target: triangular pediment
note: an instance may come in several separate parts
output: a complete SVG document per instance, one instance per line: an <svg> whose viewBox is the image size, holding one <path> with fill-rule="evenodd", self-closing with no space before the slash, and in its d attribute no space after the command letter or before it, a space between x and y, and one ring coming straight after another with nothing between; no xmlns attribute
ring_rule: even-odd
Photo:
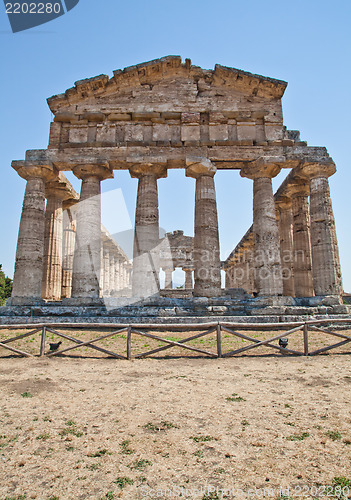
<svg viewBox="0 0 351 500"><path fill-rule="evenodd" d="M128 102L128 98L141 98L140 107L143 101L150 105L167 102L167 90L169 100L174 102L177 97L182 106L195 99L199 100L208 98L232 96L239 101L241 95L251 99L276 100L281 98L286 88L286 82L250 73L237 69L218 65L212 70L208 70L192 65L188 58L183 64L180 56L168 56L159 59L114 71L112 77L101 75L86 79L77 81L73 87L67 90L62 94L56 95L48 99L49 107L54 114L64 111L71 111L77 106L88 111L97 105L101 107L110 107L116 104L116 110L120 102L123 106Z"/></svg>

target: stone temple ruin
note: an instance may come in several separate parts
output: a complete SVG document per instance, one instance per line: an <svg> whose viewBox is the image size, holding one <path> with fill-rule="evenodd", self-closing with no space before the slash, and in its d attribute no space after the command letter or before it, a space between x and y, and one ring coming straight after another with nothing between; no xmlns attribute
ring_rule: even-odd
<svg viewBox="0 0 351 500"><path fill-rule="evenodd" d="M335 171L335 166L325 147L311 147L301 140L298 131L287 130L283 123L281 99L287 86L286 82L218 65L212 70L205 70L176 55L115 71L112 78L102 75L76 82L74 87L47 100L54 117L47 150L27 150L25 160L11 162L12 166L27 182L19 231L12 298L1 311L1 322L22 322L27 317L41 320L79 321L81 317L111 321L165 321L198 321L209 316L239 320L281 321L313 315L322 318L349 313L341 299L342 285L337 242L328 179ZM253 181L253 224L224 263L220 261L215 181L216 170L235 170ZM134 237L133 266L125 253L101 226L100 184L120 170L129 170L131 177L138 179ZM171 168L184 169L185 176L196 179L194 237L187 237L179 230L160 240L157 183ZM186 271L184 290L172 290L172 272L176 266ZM82 181L79 197L64 176L63 171L70 171ZM272 190L272 179L284 168L290 171L275 195ZM165 288L160 290L160 268L165 271ZM225 288L221 283L221 269L225 269Z"/></svg>

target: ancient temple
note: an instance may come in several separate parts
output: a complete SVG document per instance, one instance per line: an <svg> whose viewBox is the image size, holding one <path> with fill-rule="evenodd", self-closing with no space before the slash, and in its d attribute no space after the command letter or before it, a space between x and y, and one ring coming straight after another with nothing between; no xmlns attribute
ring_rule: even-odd
<svg viewBox="0 0 351 500"><path fill-rule="evenodd" d="M289 315L288 307L314 307L313 314L347 313L340 300L342 285L337 242L328 179L335 171L335 164L324 147L312 147L301 141L299 132L287 130L284 125L281 99L287 86L286 82L218 65L212 70L204 70L177 56L170 56L112 72L112 77L101 75L76 82L73 87L47 100L54 117L47 150L27 150L25 160L13 161L12 166L27 182L19 232L11 307L41 303L45 300L61 301L65 307L101 304L101 296L118 297L123 289L142 304L147 298L160 299L157 306L175 310L171 296L160 298L159 272L162 267L166 273L166 290L171 288L171 273L178 265L185 271L187 296L183 298L189 311L199 298L207 298L205 313L252 315L252 310L279 305L281 314ZM236 170L253 181L253 224L225 262L220 261L215 179L217 170ZM101 231L100 183L117 175L120 170L128 170L138 183L136 206L133 267L124 252L113 245L106 233ZM184 170L185 176L196 179L194 237L186 241L180 232L167 235L168 251L159 236L158 179L165 177L171 168ZM63 174L69 170L83 183L78 197ZM272 180L282 169L287 169L287 177L275 195L272 189ZM221 283L221 268L226 272L225 288ZM74 224L75 241L71 238Z"/></svg>

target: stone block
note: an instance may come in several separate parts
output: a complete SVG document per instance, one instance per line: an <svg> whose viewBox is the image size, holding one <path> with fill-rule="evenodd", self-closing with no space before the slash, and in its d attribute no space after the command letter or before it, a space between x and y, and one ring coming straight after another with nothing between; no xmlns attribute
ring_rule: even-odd
<svg viewBox="0 0 351 500"><path fill-rule="evenodd" d="M210 123L209 126L209 139L212 141L224 141L228 140L228 125L226 124L214 124Z"/></svg>
<svg viewBox="0 0 351 500"><path fill-rule="evenodd" d="M93 122L102 122L105 120L105 116L104 113L96 112L87 112L83 114L81 118L84 120L90 121Z"/></svg>
<svg viewBox="0 0 351 500"><path fill-rule="evenodd" d="M125 141L128 142L141 142L143 141L144 133L144 127L143 125L135 124L126 124L125 129Z"/></svg>
<svg viewBox="0 0 351 500"><path fill-rule="evenodd" d="M200 141L200 125L182 125L181 128L181 141L186 141L191 142L196 141Z"/></svg>
<svg viewBox="0 0 351 500"><path fill-rule="evenodd" d="M50 125L49 147L50 148L58 148L60 144L61 129L62 127L61 123L52 122Z"/></svg>
<svg viewBox="0 0 351 500"><path fill-rule="evenodd" d="M200 113L198 112L192 113L185 112L181 113L181 119L182 123L189 124L199 124L200 122Z"/></svg>
<svg viewBox="0 0 351 500"><path fill-rule="evenodd" d="M342 300L341 297L337 296L326 296L321 299L323 305L328 306L340 305L342 304Z"/></svg>
<svg viewBox="0 0 351 500"><path fill-rule="evenodd" d="M111 121L131 121L131 117L132 118L130 113L112 113L108 115L108 120Z"/></svg>
<svg viewBox="0 0 351 500"><path fill-rule="evenodd" d="M71 127L69 130L69 142L72 143L83 143L87 142L88 138L88 127L84 126L82 127Z"/></svg>
<svg viewBox="0 0 351 500"><path fill-rule="evenodd" d="M256 123L254 122L238 122L237 125L237 136L238 140L252 140L252 141L256 140Z"/></svg>
<svg viewBox="0 0 351 500"><path fill-rule="evenodd" d="M265 122L265 134L267 141L271 141L282 140L284 135L284 130L282 125L281 124Z"/></svg>
<svg viewBox="0 0 351 500"><path fill-rule="evenodd" d="M281 315L286 314L286 307L274 306L269 306L259 309L254 309L254 314L259 316L264 315Z"/></svg>
<svg viewBox="0 0 351 500"><path fill-rule="evenodd" d="M98 125L97 128L96 137L96 141L99 142L115 143L116 141L116 129L114 126L108 125Z"/></svg>
<svg viewBox="0 0 351 500"><path fill-rule="evenodd" d="M152 129L152 140L155 141L170 141L171 139L171 129L169 125L163 124L153 124Z"/></svg>
<svg viewBox="0 0 351 500"><path fill-rule="evenodd" d="M349 314L351 311L351 307L346 305L336 305L332 307L333 314Z"/></svg>
<svg viewBox="0 0 351 500"><path fill-rule="evenodd" d="M158 112L134 112L133 111L132 116L133 121L149 121L153 119L156 119L161 117L161 114Z"/></svg>
<svg viewBox="0 0 351 500"><path fill-rule="evenodd" d="M178 122L181 118L181 113L179 112L162 112L161 115L163 119L168 120L178 120Z"/></svg>
<svg viewBox="0 0 351 500"><path fill-rule="evenodd" d="M226 124L228 121L228 117L223 114L224 113L218 112L210 112L209 115L209 122L214 124L217 123Z"/></svg>

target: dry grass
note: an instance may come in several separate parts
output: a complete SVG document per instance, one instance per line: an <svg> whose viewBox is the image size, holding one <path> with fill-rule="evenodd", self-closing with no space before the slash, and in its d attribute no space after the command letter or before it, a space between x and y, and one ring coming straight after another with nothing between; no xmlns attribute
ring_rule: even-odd
<svg viewBox="0 0 351 500"><path fill-rule="evenodd" d="M240 488L246 493L240 498L248 498L250 488L270 488L274 499L278 498L280 487L284 488L285 498L302 498L292 493L300 488L334 487L336 479L343 485L351 479L351 423L350 410L351 382L350 355L338 354L309 358L280 356L273 357L248 356L226 359L151 359L127 361L122 360L60 357L39 359L1 358L0 364L0 499L81 500L157 498L156 489L175 488L184 493L183 498L213 499L222 496L204 491L192 497L189 490L209 486L223 488ZM96 353L82 350L81 356Z"/></svg>

